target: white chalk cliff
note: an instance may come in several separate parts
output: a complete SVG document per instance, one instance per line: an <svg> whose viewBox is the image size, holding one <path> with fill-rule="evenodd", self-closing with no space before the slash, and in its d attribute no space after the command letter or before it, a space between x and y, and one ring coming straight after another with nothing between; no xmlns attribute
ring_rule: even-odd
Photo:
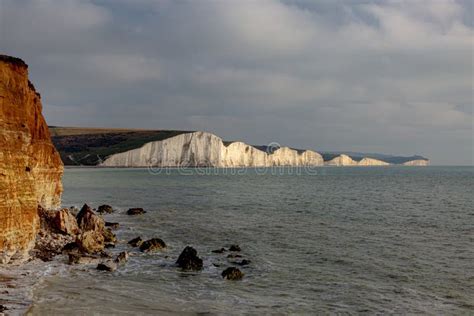
<svg viewBox="0 0 474 316"><path fill-rule="evenodd" d="M283 146L272 153L267 153L247 144L240 142L235 142L225 146L221 138L206 132L195 132L178 135L164 140L147 143L139 148L112 155L100 165L106 167L146 167L150 166L165 167L258 167L281 166L318 166L323 165L323 158L319 153L309 150L301 152Z"/></svg>
<svg viewBox="0 0 474 316"><path fill-rule="evenodd" d="M429 160L419 159L415 160L413 160L403 163L404 166L428 166L429 164Z"/></svg>

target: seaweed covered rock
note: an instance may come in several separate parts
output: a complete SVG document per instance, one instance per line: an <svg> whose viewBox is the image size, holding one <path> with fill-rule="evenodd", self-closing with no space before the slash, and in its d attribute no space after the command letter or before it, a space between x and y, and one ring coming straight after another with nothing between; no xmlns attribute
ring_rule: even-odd
<svg viewBox="0 0 474 316"><path fill-rule="evenodd" d="M102 214L106 213L107 214L113 213L114 210L113 210L112 206L108 205L100 205L97 210L98 213Z"/></svg>

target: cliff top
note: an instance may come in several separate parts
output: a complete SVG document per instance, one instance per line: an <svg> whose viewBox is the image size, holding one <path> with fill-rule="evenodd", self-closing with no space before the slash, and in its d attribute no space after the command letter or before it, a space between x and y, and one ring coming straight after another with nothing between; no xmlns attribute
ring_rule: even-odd
<svg viewBox="0 0 474 316"><path fill-rule="evenodd" d="M0 61L1 61L12 64L17 66L22 67L28 68L28 65L21 59L16 57L0 54Z"/></svg>

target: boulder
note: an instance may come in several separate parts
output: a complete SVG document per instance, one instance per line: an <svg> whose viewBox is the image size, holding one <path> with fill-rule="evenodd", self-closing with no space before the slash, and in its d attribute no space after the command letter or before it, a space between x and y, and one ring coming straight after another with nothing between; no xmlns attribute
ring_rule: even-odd
<svg viewBox="0 0 474 316"><path fill-rule="evenodd" d="M120 253L119 254L114 261L115 263L119 264L123 264L128 261L129 257L129 256L128 252L125 251Z"/></svg>
<svg viewBox="0 0 474 316"><path fill-rule="evenodd" d="M240 252L241 250L240 246L238 245L232 245L229 247L229 251L234 252Z"/></svg>
<svg viewBox="0 0 474 316"><path fill-rule="evenodd" d="M164 248L166 248L166 244L165 243L162 239L158 238L154 238L143 242L139 247L142 252L151 252L161 250Z"/></svg>
<svg viewBox="0 0 474 316"><path fill-rule="evenodd" d="M97 266L97 270L112 272L116 270L117 269L117 265L114 261L110 260L107 260L107 261L100 263Z"/></svg>
<svg viewBox="0 0 474 316"><path fill-rule="evenodd" d="M104 242L107 243L112 243L112 244L116 243L117 239L115 235L110 228L104 228L103 233L102 233L104 238Z"/></svg>
<svg viewBox="0 0 474 316"><path fill-rule="evenodd" d="M143 242L143 241L141 237L137 237L133 239L128 242L128 244L132 246L133 247L140 247Z"/></svg>
<svg viewBox="0 0 474 316"><path fill-rule="evenodd" d="M236 264L242 266L248 265L252 262L250 260L244 259L243 260L235 262Z"/></svg>
<svg viewBox="0 0 474 316"><path fill-rule="evenodd" d="M85 204L77 216L77 221L79 225L80 228L84 231L91 231L102 232L105 226L105 223L103 219L95 214L90 207L86 204Z"/></svg>
<svg viewBox="0 0 474 316"><path fill-rule="evenodd" d="M113 213L114 210L113 209L110 205L100 205L97 210L98 213L102 214L106 213L107 214Z"/></svg>
<svg viewBox="0 0 474 316"><path fill-rule="evenodd" d="M120 224L116 222L105 222L105 227L110 227L112 229L118 229L120 226Z"/></svg>
<svg viewBox="0 0 474 316"><path fill-rule="evenodd" d="M73 252L68 254L68 262L70 265L77 264L81 265L92 264L97 263L99 260L99 258L91 256L86 256L76 252Z"/></svg>
<svg viewBox="0 0 474 316"><path fill-rule="evenodd" d="M139 215L144 214L147 212L142 208L131 208L127 210L127 215Z"/></svg>
<svg viewBox="0 0 474 316"><path fill-rule="evenodd" d="M240 280L243 278L244 274L238 268L232 267L230 267L226 269L221 274L224 279L231 280Z"/></svg>
<svg viewBox="0 0 474 316"><path fill-rule="evenodd" d="M212 249L212 253L216 253L221 254L227 251L226 250L225 248L219 248L221 249L213 250Z"/></svg>
<svg viewBox="0 0 474 316"><path fill-rule="evenodd" d="M201 270L203 266L203 262L202 259L197 256L197 251L193 248L189 246L187 246L182 252L179 257L176 263L179 267L185 270Z"/></svg>
<svg viewBox="0 0 474 316"><path fill-rule="evenodd" d="M53 224L54 228L62 233L69 235L76 235L81 232L80 231L77 221L74 215L67 209L62 209L57 212L56 212L55 216L53 220Z"/></svg>
<svg viewBox="0 0 474 316"><path fill-rule="evenodd" d="M90 230L92 231L86 231L77 236L76 242L77 242L79 248L82 252L89 253L96 253L104 250L104 237L101 232Z"/></svg>

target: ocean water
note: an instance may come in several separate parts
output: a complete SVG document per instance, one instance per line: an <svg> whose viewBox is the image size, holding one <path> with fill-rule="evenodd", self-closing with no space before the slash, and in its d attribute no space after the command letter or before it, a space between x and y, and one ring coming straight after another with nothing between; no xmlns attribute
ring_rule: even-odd
<svg viewBox="0 0 474 316"><path fill-rule="evenodd" d="M474 210L473 203L474 167L412 167L330 168L326 167L304 172L289 169L263 173L250 169L232 175L228 170L205 172L197 170L151 172L145 169L65 169L63 206L80 206L85 202L95 207L103 203L111 204L119 210L116 214L106 216L106 220L120 222L121 228L116 232L121 242L113 252L127 250L133 253L128 263L114 273L105 273L86 266L63 269L44 278L34 289L31 313L50 315L132 314L137 315L200 314L217 315L240 314L331 314L338 313L371 314L389 313L404 314L474 314ZM240 244L243 258L251 260L251 264L240 269L246 274L242 281L224 281L220 275L225 268L233 265L234 259L227 259L227 254L215 254L211 251L232 244ZM173 265L182 250L187 244L195 247L205 262L202 272L182 272ZM163 253L143 254L129 247L125 242L137 236L162 238L169 246ZM143 207L149 212L143 216L131 217L122 213L130 207Z"/></svg>

